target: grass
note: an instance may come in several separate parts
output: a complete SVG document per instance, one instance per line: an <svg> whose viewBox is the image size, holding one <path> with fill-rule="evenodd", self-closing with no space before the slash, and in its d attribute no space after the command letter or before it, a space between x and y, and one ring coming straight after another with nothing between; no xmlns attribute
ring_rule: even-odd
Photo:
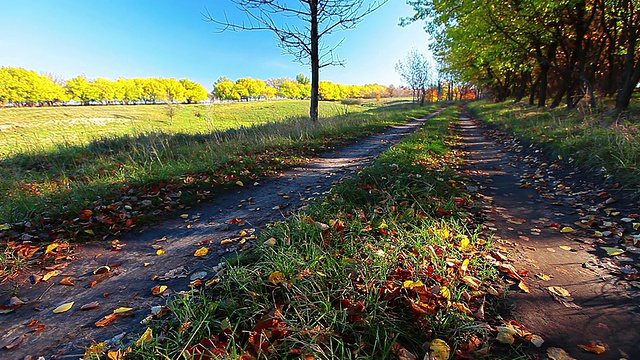
<svg viewBox="0 0 640 360"><path fill-rule="evenodd" d="M481 238L474 222L472 205L466 192L465 181L457 170L459 159L454 148L456 135L448 127L457 117L457 110L452 108L428 122L424 128L387 152L356 177L333 189L329 195L287 221L274 224L263 231L255 249L231 259L218 276L170 301L167 315L155 317L148 326L155 336L128 349L135 358L189 359L200 353L207 358L241 358L376 359L425 357L427 352L445 359L455 354L491 358L524 358L523 350L505 345L495 342L496 326L503 324L494 318L480 321L473 316L482 308L488 314L493 313L493 295L504 288L497 271L488 261L491 239ZM481 355L489 346L493 347L489 354Z"/></svg>
<svg viewBox="0 0 640 360"><path fill-rule="evenodd" d="M277 171L306 161L308 157L389 125L405 122L407 117L421 116L436 107L418 109L406 102L386 106L381 106L363 111L362 107L354 107L346 114L326 117L314 123L300 116L277 121L279 114L263 124L199 133L180 133L154 132L142 134L130 134L96 139L86 144L59 144L52 150L19 154L0 161L0 190L4 195L0 208L0 235L5 246L14 246L26 239L36 242L50 242L65 243L88 239L106 239L115 236L165 212L190 206L240 182L250 182L273 174ZM293 105L298 106L299 102L277 101L263 106L274 106L288 109ZM236 113L241 114L244 105L251 111L257 104L232 104ZM325 109L336 104L324 104ZM106 111L114 111L107 107L101 107Z"/></svg>
<svg viewBox="0 0 640 360"><path fill-rule="evenodd" d="M481 101L469 104L469 108L480 118L529 142L541 144L551 151L553 155L570 162L574 162L592 174L599 174L612 181L619 182L623 187L633 191L638 195L640 186L640 112L636 107L626 112L615 114L605 110L599 112L582 109L571 111L564 109L541 109L520 104L504 103L492 103Z"/></svg>

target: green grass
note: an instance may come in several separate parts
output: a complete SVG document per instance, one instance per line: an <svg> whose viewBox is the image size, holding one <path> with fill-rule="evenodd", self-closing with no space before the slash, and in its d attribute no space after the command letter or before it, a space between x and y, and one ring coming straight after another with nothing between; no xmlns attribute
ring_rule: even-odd
<svg viewBox="0 0 640 360"><path fill-rule="evenodd" d="M521 104L503 103L492 103L481 101L469 104L469 108L480 118L527 141L544 145L556 157L575 163L593 174L602 174L605 178L610 179L637 193L640 188L640 113L636 107L617 115L605 110L598 112L581 109L570 111L563 109L540 109Z"/></svg>
<svg viewBox="0 0 640 360"><path fill-rule="evenodd" d="M51 242L71 242L86 239L111 238L165 212L190 206L242 181L248 183L273 174L278 171L303 162L309 157L390 125L405 122L408 117L421 116L435 110L435 106L419 109L408 103L397 103L386 106L382 102L378 108L351 107L341 115L326 117L315 123L301 117L270 121L262 124L202 133L177 133L157 132L100 138L86 144L60 145L53 150L19 154L0 161L0 190L3 194L3 200L0 204L0 234L4 243L28 236L32 241ZM287 108L298 102L276 101L272 105ZM252 109L255 104L232 104L240 114L243 105ZM327 107L344 105L336 104L323 104Z"/></svg>
<svg viewBox="0 0 640 360"><path fill-rule="evenodd" d="M205 105L173 105L177 110L172 123L168 113L168 105L63 106L57 107L25 108L0 108L0 159L24 153L36 154L55 150L58 147L85 145L94 140L119 136L155 133L178 133L195 134L259 124L308 115L308 101L298 100L285 100L281 101L267 101ZM320 116L329 117L345 112L344 105L336 103L320 102ZM351 107L348 111L355 112L365 110L360 107Z"/></svg>
<svg viewBox="0 0 640 360"><path fill-rule="evenodd" d="M487 314L491 312L492 295L487 293L502 288L497 271L484 257L491 245L490 239L480 238L468 205L469 199L464 190L466 181L457 170L459 160L451 147L455 144L455 135L449 129L450 121L457 119L457 110L451 108L429 122L424 128L387 152L355 178L333 189L330 194L290 220L272 225L263 232L255 250L241 254L229 262L220 276L209 281L210 286L177 297L168 303L169 315L151 320L150 326L155 338L132 349L136 358L158 358L187 359L197 350L210 351L221 358L303 358L310 355L317 359L379 359L398 358L404 350L422 359L434 339L444 341L451 349L451 355L458 351L471 354L480 347L474 348L475 340L487 346L495 330L474 319L472 312L478 310L480 302L487 298ZM490 358L516 358L523 355L514 348L490 341L494 349ZM462 278L467 274L475 277L483 284L475 291ZM462 269L465 258L469 261L467 271Z"/></svg>

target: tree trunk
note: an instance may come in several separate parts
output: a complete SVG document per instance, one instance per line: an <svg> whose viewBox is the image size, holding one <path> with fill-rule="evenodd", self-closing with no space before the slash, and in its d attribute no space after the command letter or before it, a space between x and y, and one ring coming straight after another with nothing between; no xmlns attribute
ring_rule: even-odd
<svg viewBox="0 0 640 360"><path fill-rule="evenodd" d="M623 110L628 108L633 92L640 79L640 63L636 63L635 58L635 46L638 39L636 33L632 33L629 37L629 43L627 47L627 53L625 59L625 67L622 74L623 81L616 98L616 110Z"/></svg>
<svg viewBox="0 0 640 360"><path fill-rule="evenodd" d="M318 0L310 0L311 25L311 82L310 120L314 122L318 121L319 115L318 109L319 97L319 73L320 67L319 60L319 43L318 20Z"/></svg>
<svg viewBox="0 0 640 360"><path fill-rule="evenodd" d="M536 91L540 82L540 76L538 76L536 80L532 84L530 88L529 103L529 105L533 106L535 103L535 99Z"/></svg>

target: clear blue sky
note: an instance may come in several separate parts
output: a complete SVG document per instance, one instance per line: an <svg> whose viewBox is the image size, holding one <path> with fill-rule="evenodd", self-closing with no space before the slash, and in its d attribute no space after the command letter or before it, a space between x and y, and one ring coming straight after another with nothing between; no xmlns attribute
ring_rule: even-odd
<svg viewBox="0 0 640 360"><path fill-rule="evenodd" d="M208 89L222 75L234 80L243 77L263 78L294 77L300 73L310 76L309 68L297 64L291 56L283 54L274 35L270 32L216 33L214 25L204 21L202 13L207 9L212 15L235 12L229 0L2 0L0 6L0 66L21 67L39 72L52 73L67 80L83 73L89 80L101 77L112 79L140 77L187 78L199 82ZM344 39L344 44L336 51L340 58L347 61L346 67L327 67L322 70L320 79L345 84L363 84L372 83L401 85L401 81L393 66L413 47L426 53L428 38L420 23L403 28L397 25L400 17L412 15L411 10L404 0L390 0L387 4L375 13L364 19L355 30L338 32L334 40Z"/></svg>

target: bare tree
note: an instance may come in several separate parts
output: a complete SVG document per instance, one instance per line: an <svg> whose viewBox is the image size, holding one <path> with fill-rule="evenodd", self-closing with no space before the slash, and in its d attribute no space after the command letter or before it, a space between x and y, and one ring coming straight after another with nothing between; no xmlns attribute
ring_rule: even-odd
<svg viewBox="0 0 640 360"><path fill-rule="evenodd" d="M327 66L344 65L344 61L334 56L334 50L341 45L342 41L332 45L325 43L323 40L336 31L352 29L365 17L381 7L387 0L254 0L228 0L236 5L237 9L245 14L246 20L241 22L233 22L224 14L224 18L216 18L207 11L205 15L205 19L219 26L219 31L270 30L278 37L282 49L287 53L292 55L300 63L311 66L311 93L310 118L314 121L318 121L319 81L320 69Z"/></svg>
<svg viewBox="0 0 640 360"><path fill-rule="evenodd" d="M405 60L399 60L395 67L396 71L412 90L414 101L420 100L420 107L424 105L427 90L432 80L431 76L432 72L432 65L427 56L413 49L406 56Z"/></svg>

